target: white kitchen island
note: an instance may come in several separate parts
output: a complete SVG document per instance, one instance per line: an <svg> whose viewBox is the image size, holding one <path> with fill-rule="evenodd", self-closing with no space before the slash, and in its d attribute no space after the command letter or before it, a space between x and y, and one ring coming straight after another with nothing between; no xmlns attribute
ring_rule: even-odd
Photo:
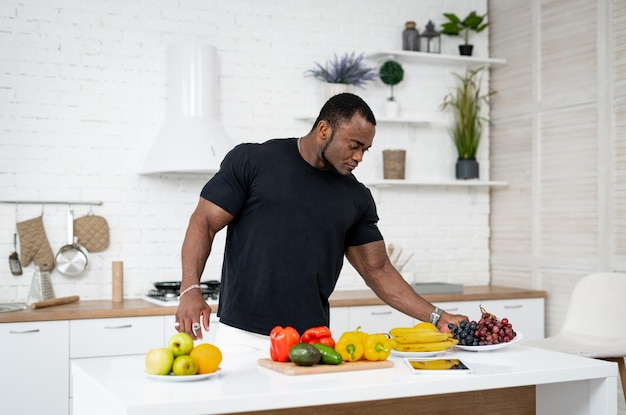
<svg viewBox="0 0 626 415"><path fill-rule="evenodd" d="M74 415L124 414L131 415L157 415L226 414L255 412L284 414L296 412L300 414L327 413L410 413L414 414L441 413L447 408L452 413L558 414L615 415L617 411L617 364L518 345L512 345L503 349L484 352L454 351L445 355L460 357L474 370L473 374L422 375L410 373L403 359L392 357L394 368L337 373L294 376L285 375L257 366L257 359L269 357L268 351L224 351L224 358L218 374L210 378L193 382L169 382L150 379L144 373L144 356L79 359L72 361ZM464 406L468 410L461 410L458 405Z"/></svg>

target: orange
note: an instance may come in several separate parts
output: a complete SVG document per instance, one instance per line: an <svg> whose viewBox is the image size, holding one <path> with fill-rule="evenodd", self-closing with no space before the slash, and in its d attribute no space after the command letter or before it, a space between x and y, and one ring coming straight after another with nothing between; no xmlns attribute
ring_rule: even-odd
<svg viewBox="0 0 626 415"><path fill-rule="evenodd" d="M202 343L194 347L189 354L198 364L198 374L206 374L215 372L219 366L222 360L222 354L219 348L214 345L206 343Z"/></svg>

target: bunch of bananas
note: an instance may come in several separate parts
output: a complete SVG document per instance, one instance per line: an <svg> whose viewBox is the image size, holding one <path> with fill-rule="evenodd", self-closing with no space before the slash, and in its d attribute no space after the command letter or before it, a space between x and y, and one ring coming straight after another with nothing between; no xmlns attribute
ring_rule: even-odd
<svg viewBox="0 0 626 415"><path fill-rule="evenodd" d="M445 333L440 331L431 323L424 322L410 328L404 328L400 327L391 329L389 333L391 337L391 344L393 349L402 352L424 352L441 351L446 350L458 344L458 340L453 338L452 333Z"/></svg>

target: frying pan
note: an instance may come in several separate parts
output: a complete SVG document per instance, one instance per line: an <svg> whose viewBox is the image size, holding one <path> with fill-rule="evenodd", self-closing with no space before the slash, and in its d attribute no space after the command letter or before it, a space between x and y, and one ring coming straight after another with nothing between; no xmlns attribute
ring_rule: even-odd
<svg viewBox="0 0 626 415"><path fill-rule="evenodd" d="M87 268L88 262L88 253L86 249L80 245L76 243L73 230L74 221L73 210L68 207L67 230L67 244L60 248L55 257L55 264L60 273L67 276L78 276Z"/></svg>

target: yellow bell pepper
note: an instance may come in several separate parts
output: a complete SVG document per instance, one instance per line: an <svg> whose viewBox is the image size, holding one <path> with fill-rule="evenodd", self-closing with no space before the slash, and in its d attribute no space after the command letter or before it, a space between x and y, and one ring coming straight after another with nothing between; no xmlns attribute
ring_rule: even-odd
<svg viewBox="0 0 626 415"><path fill-rule="evenodd" d="M357 333L352 331L353 332L344 332L336 343L335 350L341 355L343 360L348 362L357 361L363 356L364 350L363 345Z"/></svg>
<svg viewBox="0 0 626 415"><path fill-rule="evenodd" d="M358 326L355 331L355 332L361 341L362 344L365 344L366 341L369 336L369 333L362 331L361 330L361 326Z"/></svg>
<svg viewBox="0 0 626 415"><path fill-rule="evenodd" d="M391 342L389 338L384 334L372 334L367 336L364 343L364 358L370 361L381 361L386 360L389 355L391 351Z"/></svg>

